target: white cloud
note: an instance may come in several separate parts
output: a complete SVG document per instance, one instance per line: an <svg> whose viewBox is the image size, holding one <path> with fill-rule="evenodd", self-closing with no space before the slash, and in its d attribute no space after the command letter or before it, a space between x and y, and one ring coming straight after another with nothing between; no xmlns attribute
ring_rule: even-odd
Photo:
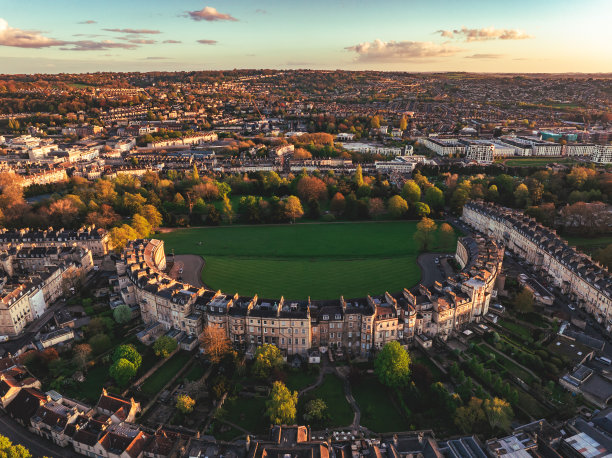
<svg viewBox="0 0 612 458"><path fill-rule="evenodd" d="M454 55L463 50L453 46L445 45L441 45L430 42L400 41L390 41L386 42L379 39L370 42L364 42L344 49L357 53L356 61L363 61L399 62L408 60L438 57L445 57Z"/></svg>
<svg viewBox="0 0 612 458"><path fill-rule="evenodd" d="M187 12L190 18L197 21L203 21L201 20L210 21L225 21L223 20L232 21L239 21L229 14L225 14L218 11L214 7L206 6L201 10L195 11L191 11Z"/></svg>
<svg viewBox="0 0 612 458"><path fill-rule="evenodd" d="M474 55L465 56L465 58L476 59L497 59L503 57L503 54L472 54Z"/></svg>
<svg viewBox="0 0 612 458"><path fill-rule="evenodd" d="M520 40L534 38L523 30L515 29L496 29L492 27L476 29L469 29L464 26L460 29L450 30L441 30L435 31L445 38L458 39L463 39L467 42L480 41L485 41L498 39L503 40Z"/></svg>
<svg viewBox="0 0 612 458"><path fill-rule="evenodd" d="M27 48L41 48L64 45L66 42L43 36L39 31L27 31L15 28L9 26L6 20L0 18L0 45L5 46Z"/></svg>
<svg viewBox="0 0 612 458"><path fill-rule="evenodd" d="M134 34L157 34L162 33L158 30L142 29L135 29L127 28L123 29L117 28L105 28L104 31L119 33Z"/></svg>
<svg viewBox="0 0 612 458"><path fill-rule="evenodd" d="M214 45L218 43L216 40L204 39L199 39L201 40L197 40L197 43L208 45Z"/></svg>

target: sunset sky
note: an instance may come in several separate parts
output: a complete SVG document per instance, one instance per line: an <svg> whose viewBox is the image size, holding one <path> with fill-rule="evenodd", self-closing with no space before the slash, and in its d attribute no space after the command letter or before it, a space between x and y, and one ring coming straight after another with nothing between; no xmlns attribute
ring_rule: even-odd
<svg viewBox="0 0 612 458"><path fill-rule="evenodd" d="M97 2L69 0L5 1L0 10L0 73L179 70L199 70L245 68L299 68L360 70L519 72L612 72L612 0L417 0L312 0L304 1L246 0L192 1L130 0Z"/></svg>

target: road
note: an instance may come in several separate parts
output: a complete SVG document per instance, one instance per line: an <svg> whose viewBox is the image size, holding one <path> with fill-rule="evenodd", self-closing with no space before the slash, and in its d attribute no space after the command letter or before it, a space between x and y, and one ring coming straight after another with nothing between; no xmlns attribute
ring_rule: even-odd
<svg viewBox="0 0 612 458"><path fill-rule="evenodd" d="M443 281L445 277L443 274L443 269L440 264L435 263L435 258L446 256L448 253L423 253L417 257L417 263L421 269L421 279L420 283L427 287L429 287L435 283L435 281Z"/></svg>
<svg viewBox="0 0 612 458"><path fill-rule="evenodd" d="M15 444L21 444L29 450L35 458L41 458L46 456L50 458L75 457L81 457L82 455L77 454L71 446L64 448L60 447L49 441L31 432L14 421L7 415L3 413L0 416L0 433L8 438Z"/></svg>
<svg viewBox="0 0 612 458"><path fill-rule="evenodd" d="M175 255L173 260L175 265L176 266L183 269L182 274L179 274L177 269L173 266L172 271L170 275L176 278L182 277L182 281L195 286L200 287L205 286L202 280L202 270L204 267L205 263L202 257L198 255L191 255L187 254L185 255Z"/></svg>

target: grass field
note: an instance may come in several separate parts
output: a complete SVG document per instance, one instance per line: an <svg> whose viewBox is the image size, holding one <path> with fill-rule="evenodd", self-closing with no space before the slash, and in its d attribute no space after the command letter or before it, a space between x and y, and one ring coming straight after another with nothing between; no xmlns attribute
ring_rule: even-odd
<svg viewBox="0 0 612 458"><path fill-rule="evenodd" d="M191 356L187 353L180 351L167 361L148 378L143 383L141 387L142 393L148 396L153 396L159 392L185 365Z"/></svg>
<svg viewBox="0 0 612 458"><path fill-rule="evenodd" d="M176 254L199 254L207 261L203 273L203 282L212 289L220 289L228 294L255 295L265 298L307 299L333 299L343 295L348 298L399 291L406 287L412 287L420 280L421 272L416 262L418 247L413 237L417 222L413 221L391 222L308 224L255 226L235 226L183 229L158 235L165 242L167 254L173 249ZM444 247L435 242L432 251L455 252L455 242Z"/></svg>
<svg viewBox="0 0 612 458"><path fill-rule="evenodd" d="M574 246L587 253L591 254L598 249L603 248L612 243L612 236L587 237L565 236L561 236L570 244L568 245Z"/></svg>
<svg viewBox="0 0 612 458"><path fill-rule="evenodd" d="M348 426L352 423L354 414L348 402L345 397L343 385L343 381L335 375L325 375L325 377L321 385L308 393L305 399L299 401L304 402L309 400L318 398L323 400L327 406L327 413L329 414L331 426L336 427Z"/></svg>
<svg viewBox="0 0 612 458"><path fill-rule="evenodd" d="M361 424L373 431L381 433L383 432L404 431L408 430L410 427L409 423L403 418L391 400L387 389L374 377L364 377L357 383L352 385L352 393L361 411Z"/></svg>
<svg viewBox="0 0 612 458"><path fill-rule="evenodd" d="M499 161L504 162L506 166L514 167L515 166L544 166L551 163L566 164L566 165L579 163L579 161L567 158L557 158L537 157L533 158L531 157L522 158L510 159Z"/></svg>

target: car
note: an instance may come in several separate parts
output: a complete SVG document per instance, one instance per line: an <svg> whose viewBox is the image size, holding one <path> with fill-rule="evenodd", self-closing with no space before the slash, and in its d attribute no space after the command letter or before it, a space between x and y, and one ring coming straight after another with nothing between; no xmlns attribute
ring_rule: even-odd
<svg viewBox="0 0 612 458"><path fill-rule="evenodd" d="M572 304L568 304L568 308L572 311L575 311L576 309L576 307Z"/></svg>

